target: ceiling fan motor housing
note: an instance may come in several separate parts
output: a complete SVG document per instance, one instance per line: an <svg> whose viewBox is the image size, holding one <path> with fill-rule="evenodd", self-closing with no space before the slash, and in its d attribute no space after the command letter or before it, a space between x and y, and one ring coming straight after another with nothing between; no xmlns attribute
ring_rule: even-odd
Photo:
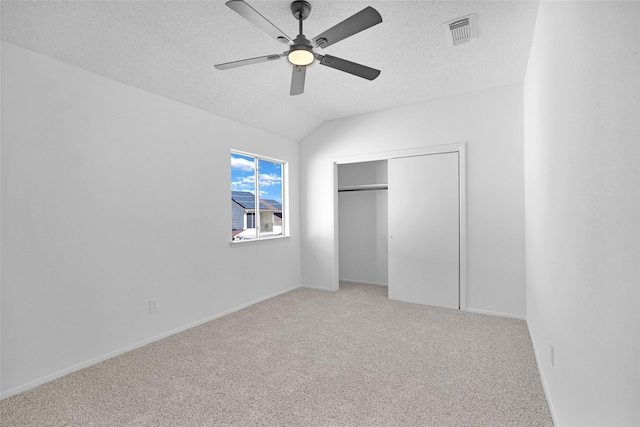
<svg viewBox="0 0 640 427"><path fill-rule="evenodd" d="M292 44L290 50L295 50L299 49L312 50L313 45L312 45L311 41L307 39L304 35L300 34L294 39Z"/></svg>

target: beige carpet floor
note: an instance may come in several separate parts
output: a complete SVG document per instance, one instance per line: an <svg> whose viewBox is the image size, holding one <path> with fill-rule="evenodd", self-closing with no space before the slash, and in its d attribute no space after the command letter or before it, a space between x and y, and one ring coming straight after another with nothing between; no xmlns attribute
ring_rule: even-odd
<svg viewBox="0 0 640 427"><path fill-rule="evenodd" d="M342 283L339 292L299 289L271 299L0 401L1 426L324 426L552 426L525 321L390 301L385 287Z"/></svg>

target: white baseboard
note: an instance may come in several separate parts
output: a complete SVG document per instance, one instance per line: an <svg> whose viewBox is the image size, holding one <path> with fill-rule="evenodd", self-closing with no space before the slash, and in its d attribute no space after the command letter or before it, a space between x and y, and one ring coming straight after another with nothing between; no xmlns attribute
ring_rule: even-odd
<svg viewBox="0 0 640 427"><path fill-rule="evenodd" d="M341 281L355 283L359 284L372 285L388 287L388 283L381 283L368 281L356 280L357 279L340 278L339 280Z"/></svg>
<svg viewBox="0 0 640 427"><path fill-rule="evenodd" d="M261 298L256 299L241 305L180 327L133 344L77 364L42 377L6 391L0 395L0 400L20 393L68 374L85 368L125 353L159 340L205 323L238 311L258 303L299 288L301 286L296 286L279 291Z"/></svg>
<svg viewBox="0 0 640 427"><path fill-rule="evenodd" d="M526 320L526 317L522 315L511 314L507 313L496 312L485 310L470 308L466 308L466 311L476 313L502 317L511 318L522 320Z"/></svg>
<svg viewBox="0 0 640 427"><path fill-rule="evenodd" d="M333 290L327 287L325 287L306 285L301 285L302 288L312 289L316 290L327 291L331 291Z"/></svg>
<svg viewBox="0 0 640 427"><path fill-rule="evenodd" d="M559 426L556 415L549 392L546 380L542 371L540 361L540 356L534 341L528 321L526 321L527 329L529 334L533 349L536 363L545 395L546 399L551 415L554 426Z"/></svg>

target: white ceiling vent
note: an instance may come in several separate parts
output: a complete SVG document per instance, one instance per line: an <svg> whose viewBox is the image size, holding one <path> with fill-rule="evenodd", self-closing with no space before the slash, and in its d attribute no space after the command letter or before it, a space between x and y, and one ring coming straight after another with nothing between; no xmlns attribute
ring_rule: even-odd
<svg viewBox="0 0 640 427"><path fill-rule="evenodd" d="M452 46L468 42L477 37L476 32L476 18L475 14L470 14L444 23L444 25L447 42L450 46Z"/></svg>

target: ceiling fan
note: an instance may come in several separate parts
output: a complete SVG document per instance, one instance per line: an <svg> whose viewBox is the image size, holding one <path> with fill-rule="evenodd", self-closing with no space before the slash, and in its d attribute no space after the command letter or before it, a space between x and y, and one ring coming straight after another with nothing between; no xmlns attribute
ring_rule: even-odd
<svg viewBox="0 0 640 427"><path fill-rule="evenodd" d="M303 34L303 21L308 17L312 6L306 1L295 0L290 5L293 16L299 21L299 34L294 40L289 37L243 0L231 0L226 2L227 6L278 41L289 45L289 50L281 54L274 54L214 65L218 69L223 70L280 59L286 56L293 67L290 95L298 95L303 93L307 66L317 60L320 64L370 80L374 80L380 74L379 70L329 55L321 55L314 52L314 48L325 48L383 21L380 15L373 7L368 7L350 17L310 40Z"/></svg>

